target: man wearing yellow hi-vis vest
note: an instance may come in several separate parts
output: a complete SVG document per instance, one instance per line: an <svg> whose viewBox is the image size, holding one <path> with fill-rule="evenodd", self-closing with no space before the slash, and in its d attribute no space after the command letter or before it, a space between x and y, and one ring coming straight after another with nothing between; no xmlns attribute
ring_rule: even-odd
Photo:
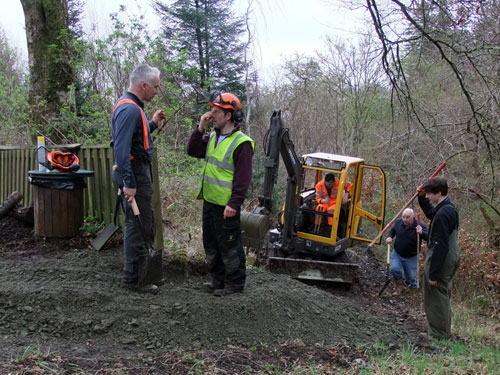
<svg viewBox="0 0 500 375"><path fill-rule="evenodd" d="M202 289L217 296L223 296L244 291L246 277L246 261L242 243L240 221L240 209L246 195L252 176L252 160L255 142L239 130L243 115L239 99L231 93L213 93L209 101L212 110L202 115L199 124L190 136L187 147L187 153L191 156L205 159L197 199L203 199L203 242L211 276L211 281L202 285ZM210 134L206 133L206 128L212 122L214 129Z"/></svg>

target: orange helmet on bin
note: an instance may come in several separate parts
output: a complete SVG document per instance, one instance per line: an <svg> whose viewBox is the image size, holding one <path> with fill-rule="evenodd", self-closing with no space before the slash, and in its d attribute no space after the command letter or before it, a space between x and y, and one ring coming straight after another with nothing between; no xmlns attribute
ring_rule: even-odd
<svg viewBox="0 0 500 375"><path fill-rule="evenodd" d="M49 169L56 169L62 172L74 172L78 171L80 167L79 164L79 158L74 154L69 152L54 151L47 153L47 158Z"/></svg>

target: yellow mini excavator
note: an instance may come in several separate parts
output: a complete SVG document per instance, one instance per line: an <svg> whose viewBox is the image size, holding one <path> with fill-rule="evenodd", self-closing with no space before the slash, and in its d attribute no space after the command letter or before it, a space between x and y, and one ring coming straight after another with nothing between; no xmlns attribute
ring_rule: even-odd
<svg viewBox="0 0 500 375"><path fill-rule="evenodd" d="M379 234L383 227L385 208L385 175L380 167L367 165L362 158L317 152L298 157L295 152L293 143L290 139L288 129L282 125L281 110L274 110L271 117L270 126L265 138L264 180L262 194L259 198L259 204L250 212L242 212L241 219L244 245L257 249L265 249L267 267L273 272L288 274L300 280L316 280L351 284L358 279L358 264L346 261L345 250L363 242L369 242ZM324 212L318 209L315 197L315 186L329 173L333 173L338 181L337 197L333 212ZM280 154L287 171L286 198L277 225L270 226L270 216L272 208L272 197L278 174Z"/></svg>

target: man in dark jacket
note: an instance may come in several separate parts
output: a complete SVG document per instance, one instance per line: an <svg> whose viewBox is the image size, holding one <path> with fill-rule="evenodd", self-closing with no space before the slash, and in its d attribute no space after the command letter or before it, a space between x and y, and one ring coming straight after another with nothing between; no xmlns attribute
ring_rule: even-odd
<svg viewBox="0 0 500 375"><path fill-rule="evenodd" d="M402 212L402 217L397 219L387 236L386 243L389 244L393 242L393 238L396 237L394 244L394 249L391 255L391 274L396 286L396 294L400 294L404 291L405 287L402 270L404 270L405 282L407 287L413 289L417 289L417 272L418 264L417 251L418 247L417 238L417 232L420 236L419 241L427 240L428 231L423 222L417 223L414 212L411 208L407 208Z"/></svg>
<svg viewBox="0 0 500 375"><path fill-rule="evenodd" d="M254 148L254 141L242 132L239 125L243 118L240 101L236 96L230 93L215 93L209 101L212 110L202 115L199 124L193 131L187 144L187 153L191 156L205 159L198 194L198 199L203 199L203 242L212 280L202 286L204 290L217 296L224 296L238 292L242 292L245 286L246 274L246 261L242 243L240 221L240 209L252 178L252 160ZM209 134L205 134L205 130L211 122L215 130Z"/></svg>
<svg viewBox="0 0 500 375"><path fill-rule="evenodd" d="M160 82L159 69L144 64L136 67L131 74L129 88L115 105L112 115L112 134L115 163L119 169L113 171L113 179L117 184L121 185L124 199L130 203L135 198L144 228L149 237L154 238L153 227L152 188L151 162L153 158L153 142L151 133L166 116L164 110L157 110L154 114L151 121L148 121L144 111L144 101L150 102L157 94ZM140 258L146 254L145 244L133 213L129 205L124 204L125 212L123 255L124 260L123 275L123 287L143 293L156 293L159 288L155 285L138 286L138 282Z"/></svg>
<svg viewBox="0 0 500 375"><path fill-rule="evenodd" d="M458 243L458 236L459 216L455 206L447 196L448 192L447 180L438 176L428 181L418 189L418 198L420 206L427 217L431 220L430 225L428 247L424 268L424 306L432 337L440 338L451 338L451 301L452 279L459 265L460 257Z"/></svg>

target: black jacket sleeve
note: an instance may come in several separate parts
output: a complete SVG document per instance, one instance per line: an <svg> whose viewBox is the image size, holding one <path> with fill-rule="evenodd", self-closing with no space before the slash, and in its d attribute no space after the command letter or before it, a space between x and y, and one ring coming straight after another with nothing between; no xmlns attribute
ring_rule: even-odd
<svg viewBox="0 0 500 375"><path fill-rule="evenodd" d="M434 281L439 279L447 255L449 250L449 240L451 233L458 227L458 216L456 210L453 205L448 204L443 207L437 206L431 225L431 231L429 241L428 240L429 247L433 249L432 257L430 261L429 279Z"/></svg>
<svg viewBox="0 0 500 375"><path fill-rule="evenodd" d="M426 195L419 195L418 197L418 201L421 208L425 216L431 221L434 215L434 210L430 202L425 196Z"/></svg>

